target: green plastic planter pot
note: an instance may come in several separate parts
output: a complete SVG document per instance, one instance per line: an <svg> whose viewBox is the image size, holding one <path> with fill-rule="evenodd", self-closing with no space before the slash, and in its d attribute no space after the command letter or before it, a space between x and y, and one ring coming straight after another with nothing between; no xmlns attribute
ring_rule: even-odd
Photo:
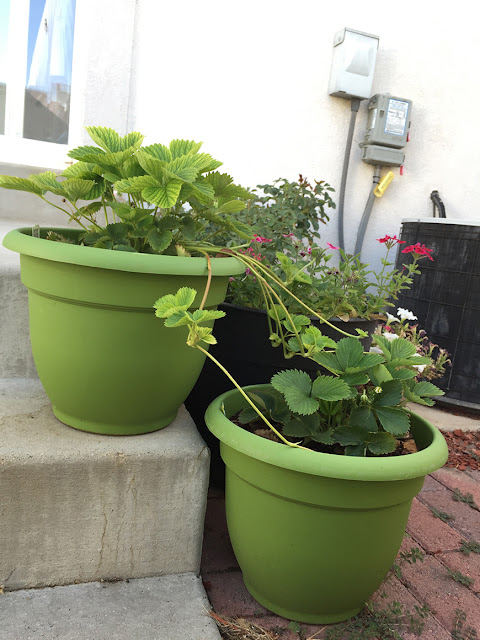
<svg viewBox="0 0 480 640"><path fill-rule="evenodd" d="M290 448L249 433L228 420L247 403L236 389L218 397L206 411L206 424L221 443L221 453L226 466L226 509L229 534L247 589L258 602L273 612L291 620L309 623L335 623L356 615L380 585L393 563L402 541L413 497L421 490L425 475L441 467L447 459L447 446L439 431L419 416L411 414L412 430L420 452L404 456L381 458L356 458ZM255 385L244 389L261 389L268 385Z"/></svg>
<svg viewBox="0 0 480 640"><path fill-rule="evenodd" d="M22 283L28 288L31 342L37 371L57 417L71 427L100 434L131 435L155 431L169 425L194 385L203 365L204 358L201 352L186 345L187 327L167 329L154 313L153 304L159 297L185 286L192 287L199 291L194 306L201 302L208 276L206 259L112 251L45 240L47 229L40 229L41 238L32 237L30 227L9 232L4 239L4 247L20 253ZM206 308L215 309L225 296L229 276L243 272L243 265L233 257L211 259L213 276ZM81 231L53 229L71 237Z"/></svg>

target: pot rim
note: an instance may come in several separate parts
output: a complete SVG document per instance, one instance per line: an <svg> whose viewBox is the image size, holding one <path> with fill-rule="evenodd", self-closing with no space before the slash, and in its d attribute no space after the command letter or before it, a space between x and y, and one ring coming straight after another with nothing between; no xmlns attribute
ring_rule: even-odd
<svg viewBox="0 0 480 640"><path fill-rule="evenodd" d="M206 258L200 257L172 256L145 254L110 250L58 242L53 242L42 238L32 237L32 227L23 227L12 230L6 234L2 243L6 248L21 254L37 258L89 267L146 274L187 275L208 276L208 271ZM230 256L219 258L211 257L212 275L217 276L225 276L244 274L245 268L237 258ZM62 227L41 227L39 232L53 231L71 236L81 233L83 229L74 229Z"/></svg>
<svg viewBox="0 0 480 640"><path fill-rule="evenodd" d="M217 397L208 407L205 416L205 421L210 431L224 444L250 457L272 465L307 474L347 480L374 481L391 481L404 480L421 477L440 468L448 459L448 449L442 434L429 422L411 411L410 414L416 424L431 434L431 443L424 449L416 453L403 456L375 458L361 458L296 449L255 435L234 424L227 416L237 411L242 405L242 397L236 388ZM251 390L266 388L269 384L247 386L242 389ZM223 411L224 403L227 415Z"/></svg>

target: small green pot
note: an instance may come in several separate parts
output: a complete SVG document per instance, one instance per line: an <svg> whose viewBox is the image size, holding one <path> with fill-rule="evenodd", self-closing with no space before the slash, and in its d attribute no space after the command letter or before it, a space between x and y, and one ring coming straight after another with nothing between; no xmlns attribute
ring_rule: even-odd
<svg viewBox="0 0 480 640"><path fill-rule="evenodd" d="M425 475L441 467L447 459L447 446L441 434L434 426L415 414L411 414L412 431L420 451L406 456L381 458L357 458L296 449L261 438L236 425L228 419L247 404L237 389L218 397L207 409L206 422L209 429L221 442L221 454L226 466L226 509L229 534L247 589L257 601L271 611L288 619L309 623L332 623L344 620L357 614L380 585L394 562L402 541L413 498L421 490ZM244 389L263 389L269 385L255 385Z"/></svg>
<svg viewBox="0 0 480 640"><path fill-rule="evenodd" d="M135 435L154 431L169 425L194 385L203 365L204 357L201 352L186 345L187 327L165 328L163 321L155 317L153 305L157 299L182 287L193 287L199 292L193 307L200 305L208 275L206 259L112 251L45 240L47 229L41 229L41 238L31 237L31 227L8 232L3 241L4 247L20 253L22 283L28 288L31 342L33 354L39 377L52 403L54 414L66 425L89 432L112 435ZM243 265L233 257L211 258L213 277L205 308L215 309L225 296L229 276L243 272ZM81 232L65 229L53 229L71 237Z"/></svg>

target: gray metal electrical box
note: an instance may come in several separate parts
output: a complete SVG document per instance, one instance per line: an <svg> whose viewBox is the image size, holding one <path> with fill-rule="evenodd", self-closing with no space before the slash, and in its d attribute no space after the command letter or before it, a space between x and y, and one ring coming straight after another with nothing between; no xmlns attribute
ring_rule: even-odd
<svg viewBox="0 0 480 640"><path fill-rule="evenodd" d="M376 94L370 100L368 106L368 115L367 128L363 145L377 145L391 147L399 149L403 148L407 143L411 120L412 103L410 100L392 96L388 94Z"/></svg>
<svg viewBox="0 0 480 640"><path fill-rule="evenodd" d="M400 167L404 164L405 156L403 150L377 145L368 145L363 147L362 160L368 164L379 166L396 166Z"/></svg>
<svg viewBox="0 0 480 640"><path fill-rule="evenodd" d="M348 99L353 98L365 99L370 97L376 58L379 41L379 37L349 28L345 28L334 35L334 50L330 78L329 95Z"/></svg>

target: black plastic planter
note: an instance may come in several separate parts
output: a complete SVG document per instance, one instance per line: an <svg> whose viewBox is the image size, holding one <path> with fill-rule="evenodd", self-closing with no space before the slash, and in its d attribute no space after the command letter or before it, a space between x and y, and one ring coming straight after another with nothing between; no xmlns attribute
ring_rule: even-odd
<svg viewBox="0 0 480 640"><path fill-rule="evenodd" d="M214 331L218 344L209 348L210 352L229 372L242 387L250 384L269 383L274 374L284 369L303 369L313 376L320 367L312 361L299 356L288 360L283 359L283 351L281 347L273 348L269 340L268 322L265 311L224 303L217 307L226 312L226 317L216 321ZM204 414L209 404L221 394L233 388L232 384L222 371L207 358L197 383L187 399L185 404L202 436L211 450L211 484L220 487L224 485L224 466L220 459L218 440L208 430L204 421ZM372 335L377 324L376 320L357 319L346 322L337 319L329 320L346 332L356 335L356 328L360 328ZM314 320L313 324L319 327L323 334L337 341L343 336L327 325ZM362 339L364 350L368 352L372 341L371 337Z"/></svg>
<svg viewBox="0 0 480 640"><path fill-rule="evenodd" d="M452 367L447 369L445 376L434 382L446 392L444 397L438 399L437 404L455 405L480 412L480 226L470 221L424 218L418 219L405 219L402 223L401 238L408 244L399 246L396 268L400 268L407 255L399 253L403 247L419 242L433 249L433 262L427 259L420 260L421 274L414 277L411 289L399 296L398 306L409 309L417 316L419 325L424 328L431 341L448 350L451 355Z"/></svg>

